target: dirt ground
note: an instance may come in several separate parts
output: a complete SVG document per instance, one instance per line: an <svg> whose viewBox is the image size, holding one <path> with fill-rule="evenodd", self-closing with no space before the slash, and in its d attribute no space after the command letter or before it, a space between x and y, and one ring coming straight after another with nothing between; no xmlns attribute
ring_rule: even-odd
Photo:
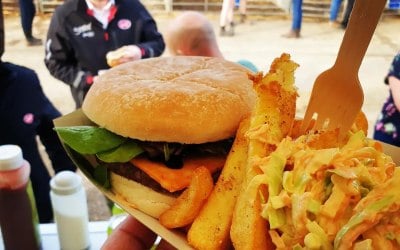
<svg viewBox="0 0 400 250"><path fill-rule="evenodd" d="M285 39L280 36L290 28L290 19L272 17L261 19L250 17L250 21L246 23L237 25L235 37L217 37L222 51L226 58L233 61L245 58L253 62L261 71L266 71L273 59L283 52L289 53L300 66L296 73L296 84L299 92L298 107L298 115L302 114L307 103L312 85L317 75L324 70L328 68L333 64L344 33L343 30L331 28L326 21L312 20L303 20L302 39ZM382 19L377 29L360 69L359 77L364 90L365 98L363 109L367 116L370 126L369 133L372 134L372 126L387 95L387 88L383 84L383 78L387 71L393 57L400 47L399 25L400 21L399 17L388 17ZM6 51L3 57L3 61L8 61L34 69L38 74L45 92L49 98L62 113L66 114L74 110L74 105L68 87L63 83L53 78L47 70L43 62L44 56L44 46L34 47L26 47L18 15L6 15L5 21L6 29ZM107 220L110 215L104 197L84 177L89 203L90 220ZM35 17L34 24L34 34L41 38L45 39L51 15L43 15ZM161 32L165 32L168 23L177 12L170 14L155 14L154 16ZM206 13L214 24L216 32L218 27L218 13ZM162 56L168 56L167 52Z"/></svg>

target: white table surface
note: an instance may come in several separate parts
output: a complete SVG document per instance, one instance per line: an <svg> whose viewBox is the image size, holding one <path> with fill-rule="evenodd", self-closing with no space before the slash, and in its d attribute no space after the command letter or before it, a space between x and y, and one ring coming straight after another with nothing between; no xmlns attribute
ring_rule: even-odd
<svg viewBox="0 0 400 250"><path fill-rule="evenodd" d="M103 244L107 237L107 228L110 222L106 221L99 221L95 222L89 222L89 228L91 245L90 250L99 250ZM60 249L59 244L56 226L53 222L49 224L40 224L39 227L41 237L42 245L42 250L56 250ZM4 250L3 242L0 233L0 250Z"/></svg>

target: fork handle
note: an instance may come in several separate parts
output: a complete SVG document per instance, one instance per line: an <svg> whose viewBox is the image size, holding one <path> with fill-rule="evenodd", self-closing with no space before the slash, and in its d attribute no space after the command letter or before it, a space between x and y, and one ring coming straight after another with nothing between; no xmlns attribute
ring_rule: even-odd
<svg viewBox="0 0 400 250"><path fill-rule="evenodd" d="M340 72L351 74L355 74L358 78L358 71L374 32L383 10L386 4L386 0L356 0L343 38L334 67L340 67Z"/></svg>

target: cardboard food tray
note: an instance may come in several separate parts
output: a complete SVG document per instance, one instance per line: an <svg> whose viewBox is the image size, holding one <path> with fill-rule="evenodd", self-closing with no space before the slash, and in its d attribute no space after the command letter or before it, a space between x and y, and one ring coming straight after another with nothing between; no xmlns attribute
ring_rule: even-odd
<svg viewBox="0 0 400 250"><path fill-rule="evenodd" d="M176 230L170 230L161 225L158 220L132 207L123 199L115 195L109 190L106 189L97 183L96 182L93 177L93 169L94 165L90 158L86 158L76 152L64 144L64 148L69 156L87 178L108 198L119 205L127 212L172 245L178 249L194 249L188 245L185 234ZM93 125L93 123L85 116L81 110L78 110L54 120L55 127L87 125Z"/></svg>
<svg viewBox="0 0 400 250"><path fill-rule="evenodd" d="M89 180L108 198L119 205L127 212L172 245L178 249L193 249L187 242L185 234L179 231L168 229L161 225L158 220L132 207L123 199L117 196L94 181L93 174L94 163L93 165L90 158L86 158L74 151L66 145L63 146L72 160ZM55 127L71 126L90 125L94 125L84 114L81 110L78 110L54 120ZM387 144L383 143L384 152L388 155L390 155L398 167L400 164L400 148Z"/></svg>

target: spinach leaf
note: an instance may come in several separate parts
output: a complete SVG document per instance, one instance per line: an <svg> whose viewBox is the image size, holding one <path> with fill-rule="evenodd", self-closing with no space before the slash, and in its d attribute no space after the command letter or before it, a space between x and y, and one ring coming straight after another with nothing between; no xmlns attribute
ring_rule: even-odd
<svg viewBox="0 0 400 250"><path fill-rule="evenodd" d="M117 147L127 140L127 139L121 136L115 134L103 128L91 126L74 126L70 127L56 127L55 129L59 135L62 141L76 151L82 154L94 154L112 149Z"/></svg>
<svg viewBox="0 0 400 250"><path fill-rule="evenodd" d="M108 163L117 162L127 162L138 155L144 152L142 148L138 146L139 145L132 140L128 140L118 147L110 150L108 151L97 153L96 156L101 160Z"/></svg>

